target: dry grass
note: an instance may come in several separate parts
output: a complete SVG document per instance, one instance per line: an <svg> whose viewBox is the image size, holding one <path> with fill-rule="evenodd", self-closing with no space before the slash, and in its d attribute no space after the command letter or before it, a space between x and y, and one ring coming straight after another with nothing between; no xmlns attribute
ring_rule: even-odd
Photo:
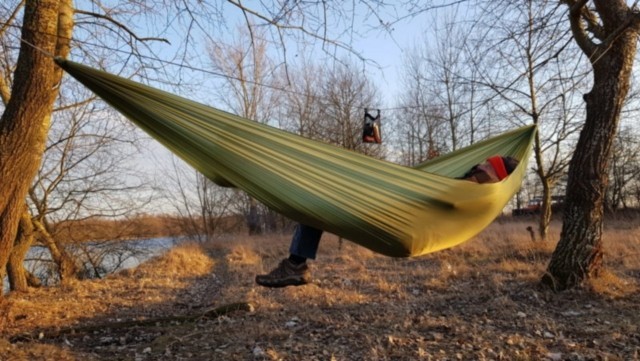
<svg viewBox="0 0 640 361"><path fill-rule="evenodd" d="M637 360L640 349L640 323L638 281L640 273L640 226L626 223L606 228L605 240L607 271L585 289L555 294L536 287L556 244L532 243L523 223L495 223L468 244L416 259L394 259L381 256L328 235L322 240L319 260L313 264L315 282L307 286L273 290L254 285L254 274L266 272L287 254L289 235L224 240L203 248L196 245L182 246L141 266L98 281L86 281L62 288L38 290L23 295L11 295L0 309L5 314L2 334L7 338L0 342L0 360L393 360ZM255 312L238 312L212 320L160 323L145 327L107 328L52 337L58 329L145 319L167 315L194 314L209 306L242 301L255 305ZM45 335L42 339L9 343L12 336L26 333ZM560 231L557 224L552 230L554 240Z"/></svg>

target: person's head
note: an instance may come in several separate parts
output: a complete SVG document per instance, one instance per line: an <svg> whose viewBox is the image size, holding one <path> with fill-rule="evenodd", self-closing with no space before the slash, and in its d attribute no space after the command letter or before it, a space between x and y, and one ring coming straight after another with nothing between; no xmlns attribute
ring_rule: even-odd
<svg viewBox="0 0 640 361"><path fill-rule="evenodd" d="M515 170L519 162L518 160L512 157L507 157L495 156L488 158L485 162L478 164L468 171L463 178L467 180L479 183L489 183L498 182L505 178Z"/></svg>

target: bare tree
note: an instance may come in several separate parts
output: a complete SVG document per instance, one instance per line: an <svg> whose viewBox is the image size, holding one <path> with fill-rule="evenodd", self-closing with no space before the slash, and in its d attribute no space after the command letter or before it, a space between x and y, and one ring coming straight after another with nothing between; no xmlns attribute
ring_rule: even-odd
<svg viewBox="0 0 640 361"><path fill-rule="evenodd" d="M290 130L307 138L318 140L377 157L384 157L384 148L377 145L363 144L362 137L364 110L367 108L375 114L381 103L377 88L367 75L357 70L357 66L343 61L331 67L323 67L306 59L296 68L290 68L287 75L292 82L285 93L282 109L282 116L285 120L285 128ZM383 114L383 131L388 118L388 114Z"/></svg>
<svg viewBox="0 0 640 361"><path fill-rule="evenodd" d="M11 92L3 91L3 99L9 95L6 107L0 119L0 174L3 180L0 184L0 270L4 270L16 237L19 221L23 214L24 203L31 181L38 169L45 145L54 102L57 95L63 71L55 66L52 58L41 51L64 57L68 54L73 24L73 10L71 1L44 0L46 1L25 1L22 28L22 40L32 46L21 48L14 74ZM8 79L8 75L4 74L0 78Z"/></svg>
<svg viewBox="0 0 640 361"><path fill-rule="evenodd" d="M319 117L317 120L322 128L321 140L348 149L353 150L376 157L383 158L385 149L377 145L371 145L362 143L362 131L364 112L365 108L374 109L373 105L382 103L379 98L378 91L366 75L355 70L355 66L344 63L335 65L332 69L323 70L324 78L321 82L320 105Z"/></svg>
<svg viewBox="0 0 640 361"><path fill-rule="evenodd" d="M165 171L167 181L171 184L166 185L167 198L179 216L181 221L180 227L183 235L194 238L201 242L213 239L220 231L220 227L224 218L232 215L235 210L233 208L236 191L232 189L219 187L199 173L172 157L172 169Z"/></svg>
<svg viewBox="0 0 640 361"><path fill-rule="evenodd" d="M569 146L568 141L578 130L580 125L577 119L581 112L573 105L578 97L577 93L586 81L582 62L570 61L579 57L575 50L566 46L570 41L567 30L562 27L560 6L555 3L528 1L517 5L506 2L490 2L485 19L488 36L484 36L487 63L482 64L485 76L481 83L493 90L497 98L504 102L503 110L506 118L510 116L516 122L537 124L539 130L534 141L535 172L541 185L541 201L538 233L542 241L546 239L552 214L552 196L556 182L564 175L568 166L569 154L562 148Z"/></svg>
<svg viewBox="0 0 640 361"><path fill-rule="evenodd" d="M104 178L100 183L95 180L106 175L104 167L122 160L109 153L103 142L96 142L91 146L89 139L99 139L97 134L92 135L85 132L75 133L80 127L73 125L62 138L49 138L48 151L45 156L38 178L29 190L31 210L34 214L31 220L35 236L44 243L50 246L51 253L57 261L59 270L65 273L64 279L73 278L77 271L76 263L56 238L54 226L56 220L62 219L62 212L69 216L77 217L80 210L95 211L93 216L99 216L95 202L89 194L112 192L109 196L114 196L126 182L113 176L107 181L117 185L111 188L105 187ZM52 72L56 77L55 84L50 84L51 89L43 90L41 94L49 93L53 98L47 100L52 105L61 83L60 78L61 70L53 64L51 57L55 54L66 58L73 26L84 27L95 25L96 29L106 29L94 21L99 18L104 22L114 24L113 32L117 33L117 28L126 32L126 27L110 17L114 12L100 16L71 8L71 3L66 1L57 1L44 4L33 5L28 2L14 2L13 12L2 29L3 45L11 44L16 45L15 38L11 36L20 24L16 15L21 13L20 8L26 4L25 15L29 6L40 11L52 12L50 20L41 19L31 24L25 18L22 24L23 34L29 34L36 42L26 39L21 45L21 54L29 54L34 52L33 58L42 57L50 62L31 62L27 64L29 76L19 78L20 58L18 58L16 71L11 73L16 60L12 55L13 47L3 47L5 55L2 59L4 71L1 84L3 99L7 106L3 115L3 125L8 135L5 140L17 135L21 143L31 152L37 150L46 141L50 120L57 126L68 124L80 124L63 120L62 111L52 114L49 110L43 122L31 121L30 129L37 135L30 135L17 132L18 127L13 127L12 123L24 115L23 110L33 106L29 101L18 100L16 114L11 113L11 98L16 95L15 89L34 80L32 74L48 74ZM30 160L38 168L42 154L21 154L22 149L9 146L0 150L0 156L11 156L18 160ZM17 269L20 257L24 257L22 235L22 231L15 240L10 267ZM52 42L48 47L56 46L48 36L58 39L58 50L53 51L37 43ZM9 224L0 220L0 233L3 237L11 231ZM61 99L58 104L58 109L69 109L77 105ZM95 39L105 40L100 31L92 32L83 32L83 36L95 36ZM20 179L29 185L32 177L22 172ZM96 173L79 175L78 169L83 167L84 172L91 172L91 166ZM98 49L95 44L84 49L90 53ZM80 105L86 106L92 98L80 100ZM97 157L87 167L86 157ZM51 162L51 158L56 158L56 149L61 150L57 154L66 154ZM113 202L106 202L102 199L105 206L114 206ZM14 90L12 94L7 85L13 83ZM80 19L77 23L71 19L74 14ZM102 140L108 139L109 135L102 133ZM104 148L103 152L95 152L96 148ZM81 182L85 183L83 188L76 188ZM94 127L93 131L100 134L100 130ZM2 169L3 179L7 170ZM84 149L88 146L95 148L91 150ZM86 212L79 217L88 217ZM2 166L7 165L3 157ZM18 192L13 197L20 198ZM17 277L12 280L16 281L22 277ZM112 51L112 58L117 57ZM2 197L4 201L10 197ZM17 114L18 118L11 118ZM46 86L46 82L40 85Z"/></svg>
<svg viewBox="0 0 640 361"><path fill-rule="evenodd" d="M69 251L69 245L78 251L83 249L80 243L86 239L64 239L58 236L55 225L72 220L85 220L91 218L107 218L121 217L134 213L147 202L141 172L132 170L133 164L132 159L136 153L137 133L131 131L131 125L123 124L120 117L94 102L86 90L74 89L75 85L65 87L58 102L65 105L55 111L56 121L51 128L41 167L29 192L29 202L31 206L32 220L42 241L49 249L59 272L59 279L63 282L76 278L84 271L73 253ZM118 239L120 230L115 229L111 239ZM109 238L93 242L108 242ZM105 253L109 249L102 244Z"/></svg>
<svg viewBox="0 0 640 361"><path fill-rule="evenodd" d="M321 85L325 76L323 68L318 65L304 59L298 67L288 69L288 72L281 71L280 76L291 81L286 89L290 90L282 93L284 106L279 107L283 128L307 138L321 140L324 136L324 127L320 120L322 117L323 108L321 102Z"/></svg>
<svg viewBox="0 0 640 361"><path fill-rule="evenodd" d="M427 51L417 47L404 59L405 72L403 78L403 82L405 90L401 96L399 105L400 111L396 119L398 131L398 144L402 150L403 156L400 162L410 165L417 164L425 160L433 158L443 153L450 151L450 144L445 140L450 138L450 132L447 128L444 115L441 108L433 98L431 92L432 88L428 73L429 65L422 54Z"/></svg>
<svg viewBox="0 0 640 361"><path fill-rule="evenodd" d="M439 107L443 122L448 126L449 134L449 146L451 150L457 150L461 145L459 127L463 126L463 117L470 114L475 105L462 100L468 98L473 99L473 92L469 92L467 85L471 85L471 91L476 83L465 81L469 62L465 58L466 39L468 32L456 26L456 22L448 19L443 22L433 22L443 28L435 27L434 34L437 44L434 48L424 54L427 64L425 77L427 78L433 107ZM472 126L469 130L472 140L475 130ZM473 126L473 118L468 122Z"/></svg>
<svg viewBox="0 0 640 361"><path fill-rule="evenodd" d="M633 186L636 185L640 176L640 142L638 142L638 133L631 127L623 127L618 133L613 146L613 154L610 172L610 185L607 194L606 208L610 211L614 211L621 208L626 209L630 207L634 203L633 190Z"/></svg>
<svg viewBox="0 0 640 361"><path fill-rule="evenodd" d="M268 123L272 116L277 99L277 93L271 92L269 87L276 87L278 79L275 67L267 55L267 43L263 33L241 29L232 44L211 43L208 47L209 54L214 70L226 76L222 86L218 93L218 97L232 112L249 119L264 123ZM246 206L244 213L248 228L250 234L260 234L263 230L263 225L261 219L265 217L260 211L258 201L243 193Z"/></svg>
<svg viewBox="0 0 640 361"><path fill-rule="evenodd" d="M268 47L267 41L263 38L261 33L249 34L246 29L240 28L231 44L213 43L209 44L207 49L214 71L225 76L217 93L217 97L230 111L243 117L267 124L272 117L272 110L277 100L278 92L270 92L270 87L277 87L278 78L275 74L276 68L267 55Z"/></svg>
<svg viewBox="0 0 640 361"><path fill-rule="evenodd" d="M434 15L424 38L419 45L410 50L405 61L405 71L404 82L406 90L401 97L401 101L398 105L401 111L398 128L403 130L406 139L401 140L401 147L406 147L405 154L410 155L410 163L430 158L456 149L464 145L471 144L482 137L498 132L506 127L501 119L493 119L492 114L491 102L495 97L483 83L481 78L489 65L481 47L486 45L486 41L477 41L473 36L477 31L478 21L468 22L461 18L456 9L452 9L444 14L438 13Z"/></svg>
<svg viewBox="0 0 640 361"><path fill-rule="evenodd" d="M563 1L569 10L569 21L575 42L591 62L593 74L593 88L583 96L586 103L586 119L570 164L561 237L541 282L556 290L563 290L581 285L584 281L599 275L602 267L603 255L602 237L603 209L608 181L608 173L614 140L620 119L621 110L628 92L640 27L640 14L635 7L631 7L623 0L606 1L600 0Z"/></svg>

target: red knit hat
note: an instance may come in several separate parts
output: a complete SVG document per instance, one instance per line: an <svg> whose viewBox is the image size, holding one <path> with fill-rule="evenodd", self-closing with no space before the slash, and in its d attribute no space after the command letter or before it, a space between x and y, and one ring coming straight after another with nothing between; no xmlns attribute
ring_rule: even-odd
<svg viewBox="0 0 640 361"><path fill-rule="evenodd" d="M502 157L500 156L494 156L487 159L487 160L492 166L496 173L496 174L501 181L509 175L506 168Z"/></svg>

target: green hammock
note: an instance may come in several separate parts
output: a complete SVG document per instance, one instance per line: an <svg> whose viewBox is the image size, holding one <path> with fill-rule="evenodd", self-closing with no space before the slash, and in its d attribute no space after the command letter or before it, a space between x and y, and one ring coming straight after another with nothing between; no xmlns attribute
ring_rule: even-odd
<svg viewBox="0 0 640 361"><path fill-rule="evenodd" d="M62 59L55 59L63 69L188 163L217 184L238 187L269 207L294 220L338 235L384 255L399 257L416 256L454 246L471 238L492 222L519 188L522 181L536 126L522 127L411 168L379 160L334 146L311 140L182 98L111 74ZM522 161L516 170L501 183L481 184L451 178L461 176L474 165L493 155L512 156Z"/></svg>

